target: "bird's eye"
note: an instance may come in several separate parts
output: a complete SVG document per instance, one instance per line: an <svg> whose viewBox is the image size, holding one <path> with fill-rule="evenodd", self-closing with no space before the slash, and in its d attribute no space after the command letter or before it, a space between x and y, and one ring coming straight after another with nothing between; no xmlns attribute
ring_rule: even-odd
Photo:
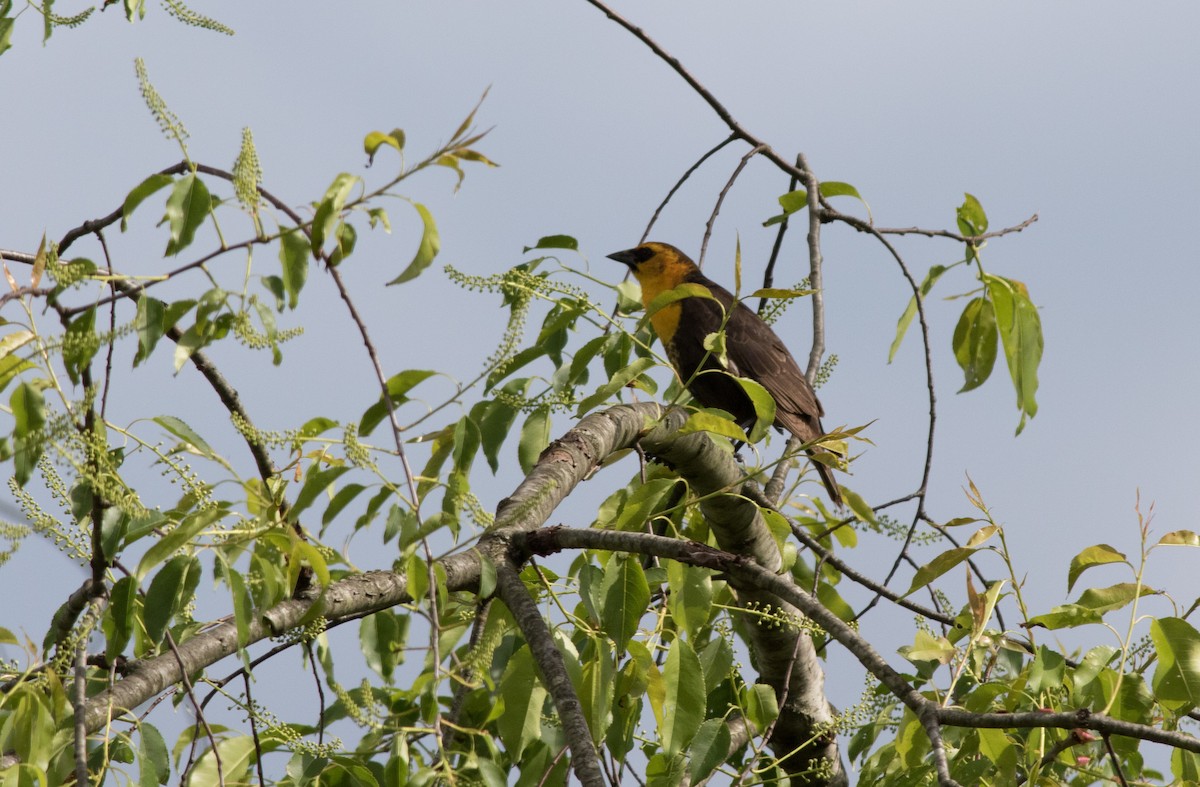
<svg viewBox="0 0 1200 787"><path fill-rule="evenodd" d="M641 246L634 250L633 255L636 262L639 263L645 262L655 255L654 250L648 246Z"/></svg>

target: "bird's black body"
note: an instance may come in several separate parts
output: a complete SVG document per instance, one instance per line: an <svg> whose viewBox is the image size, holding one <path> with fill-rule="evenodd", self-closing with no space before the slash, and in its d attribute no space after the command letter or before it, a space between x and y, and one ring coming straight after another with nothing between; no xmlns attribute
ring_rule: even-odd
<svg viewBox="0 0 1200 787"><path fill-rule="evenodd" d="M726 410L744 427L752 424L756 416L752 401L732 375L756 381L770 393L776 404L776 425L808 443L823 434L820 418L825 412L802 371L779 337L759 316L706 276L679 250L666 244L651 243L609 256L628 265L641 284L647 308L657 295L685 283L700 284L710 292L713 298L691 297L675 302L653 314L651 320L673 366L701 406ZM829 467L819 462L813 463L835 504L841 505L841 493ZM705 338L723 329L725 333L725 362L704 347Z"/></svg>

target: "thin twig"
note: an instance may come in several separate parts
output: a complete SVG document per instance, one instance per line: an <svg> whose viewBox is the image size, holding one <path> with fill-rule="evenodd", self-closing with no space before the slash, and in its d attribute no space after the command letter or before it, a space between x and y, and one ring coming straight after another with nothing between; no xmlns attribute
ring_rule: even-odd
<svg viewBox="0 0 1200 787"><path fill-rule="evenodd" d="M790 223L790 216L785 214L780 222L772 248L771 254L764 272L763 289L772 288L774 281L774 273L783 240ZM764 297L760 299L757 311L762 317L769 302L768 298ZM796 175L792 174L789 178L788 194L795 190L798 183ZM797 157L796 167L801 167L801 159Z"/></svg>
<svg viewBox="0 0 1200 787"><path fill-rule="evenodd" d="M731 135L705 153L694 163L688 168L669 191L654 212L638 244L645 243L653 227L660 215L674 195L697 169L708 159L724 147L737 139L736 135Z"/></svg>
<svg viewBox="0 0 1200 787"><path fill-rule="evenodd" d="M705 258L707 247L715 221L725 198L750 159L761 151L762 146L757 146L743 156L726 184L720 192L711 214L706 224L698 258L696 262L697 267L702 267Z"/></svg>
<svg viewBox="0 0 1200 787"><path fill-rule="evenodd" d="M1016 225L999 230L978 235L963 235L945 230L931 230L917 227L899 228L876 228L877 233L884 235L919 235L927 237L942 237L969 244L978 245L984 241L989 239L1002 237L1009 234L1021 232L1039 220L1038 214L1034 214L1029 218ZM835 220L843 220L842 215L840 213L831 217Z"/></svg>

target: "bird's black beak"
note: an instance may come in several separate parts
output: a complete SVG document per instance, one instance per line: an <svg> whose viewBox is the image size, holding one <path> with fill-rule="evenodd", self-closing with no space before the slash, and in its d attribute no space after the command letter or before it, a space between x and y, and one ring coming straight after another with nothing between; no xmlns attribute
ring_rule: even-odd
<svg viewBox="0 0 1200 787"><path fill-rule="evenodd" d="M627 265L632 269L635 267L638 261L637 249L629 249L608 254L608 258Z"/></svg>

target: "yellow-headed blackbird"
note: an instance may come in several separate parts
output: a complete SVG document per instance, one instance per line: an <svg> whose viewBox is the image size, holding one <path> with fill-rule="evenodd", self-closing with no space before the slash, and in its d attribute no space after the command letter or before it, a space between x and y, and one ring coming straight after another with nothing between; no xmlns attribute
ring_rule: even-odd
<svg viewBox="0 0 1200 787"><path fill-rule="evenodd" d="M745 428L756 420L753 404L740 385L728 374L753 380L763 386L776 401L776 425L808 443L824 433L820 420L823 410L810 384L779 337L756 313L734 298L731 293L703 275L699 268L678 249L668 244L653 242L608 255L610 259L626 264L641 285L643 302L648 309L657 295L687 282L704 286L714 298L692 297L673 302L651 315L651 322L666 351L668 357L693 396L703 406L726 410ZM726 365L704 347L706 336L720 331L724 321ZM839 488L828 465L813 462L833 502L842 505Z"/></svg>

